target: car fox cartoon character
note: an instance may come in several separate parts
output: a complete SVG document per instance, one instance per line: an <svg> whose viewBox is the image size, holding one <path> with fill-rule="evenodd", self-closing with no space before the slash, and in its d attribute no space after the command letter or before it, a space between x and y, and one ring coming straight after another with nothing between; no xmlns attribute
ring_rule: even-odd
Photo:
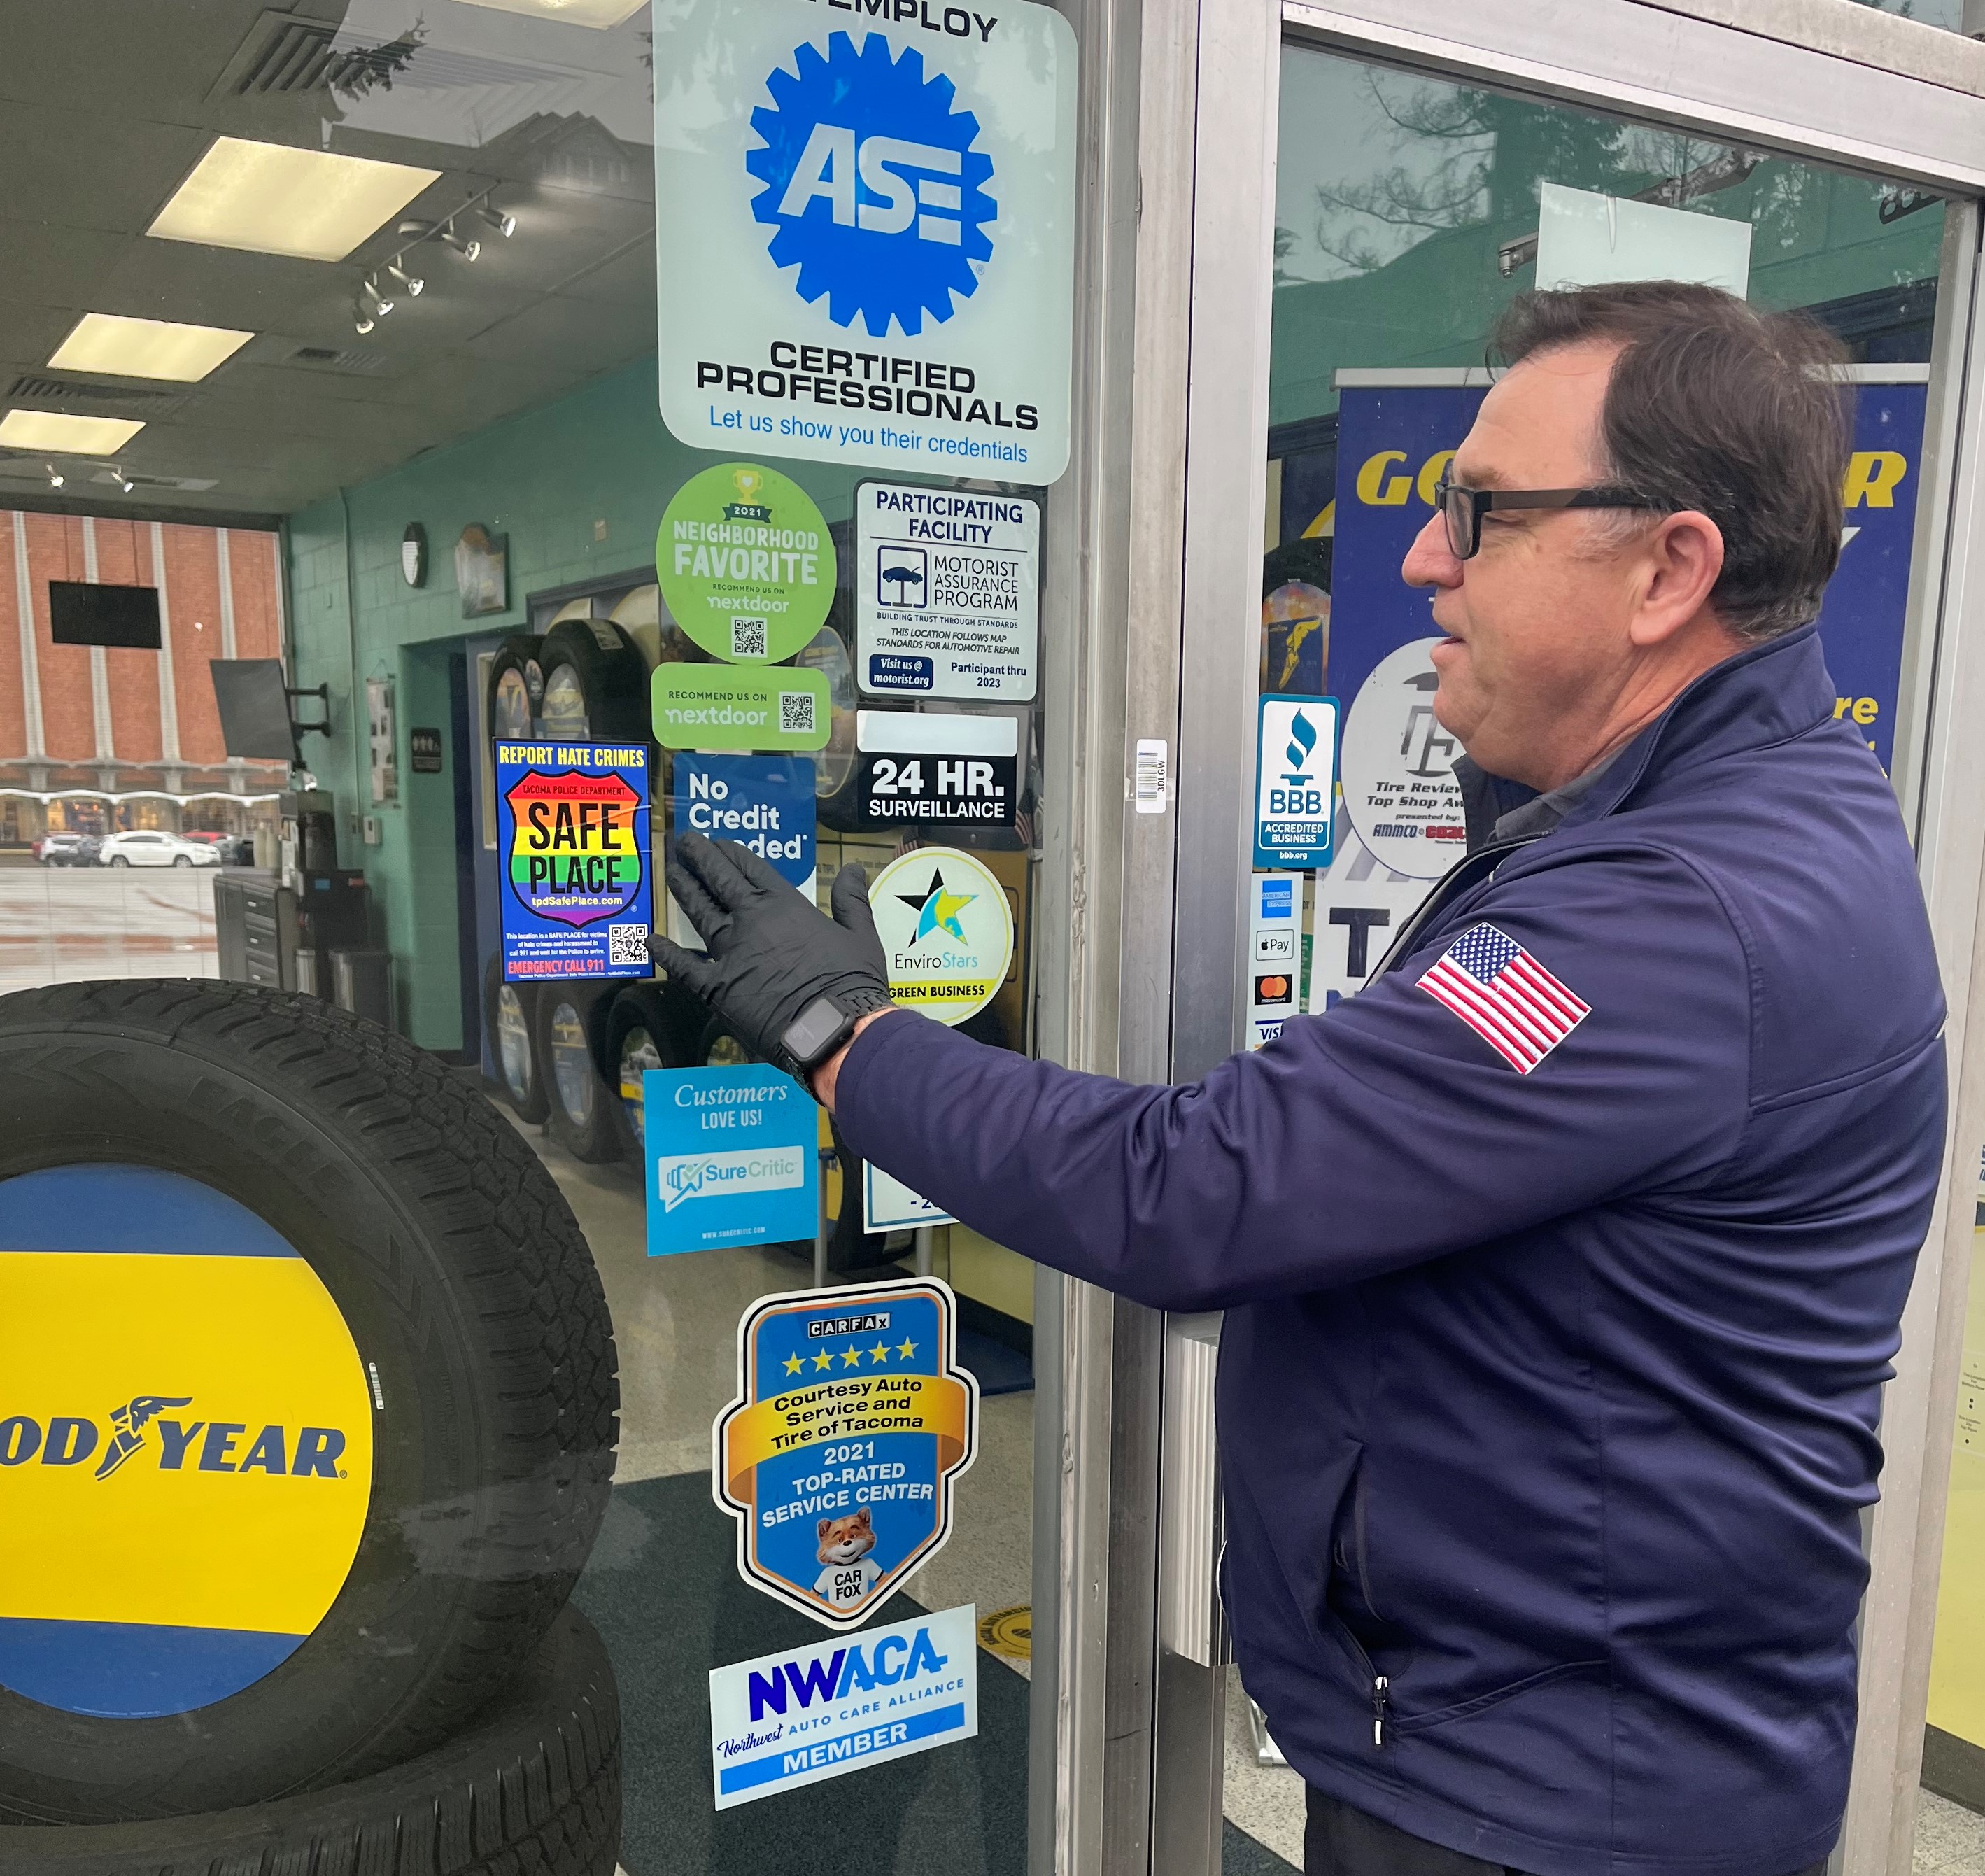
<svg viewBox="0 0 1985 1876"><path fill-rule="evenodd" d="M870 1592L882 1572L871 1555L877 1541L870 1509L865 1506L853 1514L835 1519L821 1519L817 1525L818 1558L825 1567L813 1586L816 1593L836 1608L851 1608L860 1603Z"/></svg>

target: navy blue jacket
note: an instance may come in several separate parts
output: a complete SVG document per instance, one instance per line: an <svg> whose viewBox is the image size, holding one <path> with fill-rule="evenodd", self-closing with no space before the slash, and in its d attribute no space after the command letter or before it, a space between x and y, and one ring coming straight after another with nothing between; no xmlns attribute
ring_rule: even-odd
<svg viewBox="0 0 1985 1876"><path fill-rule="evenodd" d="M1912 856L1888 782L1836 703L1810 627L1706 673L1623 754L1560 825L1442 903L1396 967L1352 998L1187 1087L1136 1087L989 1049L912 1014L885 1016L856 1040L839 1075L838 1116L850 1145L986 1235L1072 1274L1167 1310L1226 1309L1218 1406L1228 1532L1223 1587L1242 1676L1291 1763L1313 1784L1426 1840L1544 1876L1782 1876L1827 1854L1844 1810L1856 1702L1852 1626L1866 1578L1858 1518L1876 1494L1878 1402L1939 1175L1945 1103L1941 993ZM1490 924L1590 1010L1525 1072L1419 983L1463 936Z"/></svg>

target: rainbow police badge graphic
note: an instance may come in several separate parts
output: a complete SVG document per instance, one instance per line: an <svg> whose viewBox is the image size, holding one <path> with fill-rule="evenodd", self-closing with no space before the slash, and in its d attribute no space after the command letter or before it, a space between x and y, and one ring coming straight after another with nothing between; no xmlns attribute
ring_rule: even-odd
<svg viewBox="0 0 1985 1876"><path fill-rule="evenodd" d="M869 1619L905 1575L942 1547L951 1533L952 1484L975 1459L979 1400L976 1379L956 1363L956 1298L941 1279L921 1279L767 1296L746 1313L738 1327L739 1394L713 1425L713 1498L738 1521L738 1568L745 1581L831 1628L852 1628Z"/></svg>
<svg viewBox="0 0 1985 1876"><path fill-rule="evenodd" d="M643 746L499 742L495 747L499 865L508 889L501 896L504 974L507 979L649 976L650 836L648 753Z"/></svg>

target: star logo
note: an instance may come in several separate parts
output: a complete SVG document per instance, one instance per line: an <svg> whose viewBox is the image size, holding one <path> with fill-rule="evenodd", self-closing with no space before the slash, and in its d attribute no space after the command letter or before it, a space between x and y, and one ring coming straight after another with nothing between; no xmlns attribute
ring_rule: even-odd
<svg viewBox="0 0 1985 1876"><path fill-rule="evenodd" d="M816 1370L827 1370L831 1366L831 1355L826 1350L821 1350L813 1357L813 1365Z"/></svg>
<svg viewBox="0 0 1985 1876"><path fill-rule="evenodd" d="M889 1352L886 1345L878 1342L869 1352L872 1361L878 1365L885 1363L888 1359Z"/></svg>
<svg viewBox="0 0 1985 1876"><path fill-rule="evenodd" d="M843 1353L842 1358L845 1366L852 1367L858 1366L862 1352L857 1348L851 1347Z"/></svg>
<svg viewBox="0 0 1985 1876"><path fill-rule="evenodd" d="M906 1340L899 1346L897 1353L905 1360L915 1356L916 1345L912 1341Z"/></svg>
<svg viewBox="0 0 1985 1876"><path fill-rule="evenodd" d="M787 1374L797 1375L801 1372L802 1361L797 1354L787 1358L783 1364Z"/></svg>
<svg viewBox="0 0 1985 1876"><path fill-rule="evenodd" d="M940 931L965 945L968 941L958 916L965 907L975 902L977 896L956 893L945 888L940 869L934 866L930 881L922 892L896 895L899 900L918 913L918 922L912 945L919 943L927 935Z"/></svg>

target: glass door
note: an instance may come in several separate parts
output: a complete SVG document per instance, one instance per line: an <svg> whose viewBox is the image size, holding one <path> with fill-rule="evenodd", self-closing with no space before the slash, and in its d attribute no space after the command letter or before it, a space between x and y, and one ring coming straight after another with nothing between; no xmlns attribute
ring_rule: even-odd
<svg viewBox="0 0 1985 1876"><path fill-rule="evenodd" d="M1926 746L1926 695L1950 469L1943 425L1955 392L1945 350L1968 315L1969 261L1953 277L1950 199L1920 181L1797 157L1745 139L1629 117L1289 39L1277 71L1265 420L1256 441L1266 461L1258 583L1248 598L1244 787L1251 782L1255 697L1334 701L1336 725L1362 724L1361 771L1344 755L1328 863L1252 872L1242 881L1231 1007L1241 1046L1258 1048L1289 1020L1326 1014L1359 990L1401 926L1468 843L1452 738L1431 713L1426 597L1401 581L1400 562L1432 510L1432 491L1491 382L1484 348L1499 311L1536 286L1675 276L1717 281L1764 308L1799 311L1836 335L1848 354L1854 434L1842 496L1846 546L1819 620L1839 718L1855 725L1915 813ZM1273 1717L1249 1697L1244 1659L1202 1696L1189 1624L1161 1631L1157 1866L1268 1872L1302 1867L1305 1781L1275 1742ZM1411 1612L1388 1611L1394 1627L1369 1642L1396 1696L1409 1706L1414 1652ZM1238 654L1227 613L1188 611L1187 638ZM1224 763L1241 713L1223 699L1211 707L1205 745ZM1189 1375L1198 1324L1173 1323L1166 1376ZM1295 940L1262 963L1265 922L1288 907ZM1239 498L1207 503L1206 534L1231 540ZM1190 1494L1168 1464L1167 1518L1190 1517ZM1201 1830L1196 1810L1207 1789L1219 1793L1218 1831ZM1220 301L1230 321L1255 316L1238 293ZM1162 1848L1168 1803L1175 1850ZM1242 603L1237 577L1221 603Z"/></svg>

